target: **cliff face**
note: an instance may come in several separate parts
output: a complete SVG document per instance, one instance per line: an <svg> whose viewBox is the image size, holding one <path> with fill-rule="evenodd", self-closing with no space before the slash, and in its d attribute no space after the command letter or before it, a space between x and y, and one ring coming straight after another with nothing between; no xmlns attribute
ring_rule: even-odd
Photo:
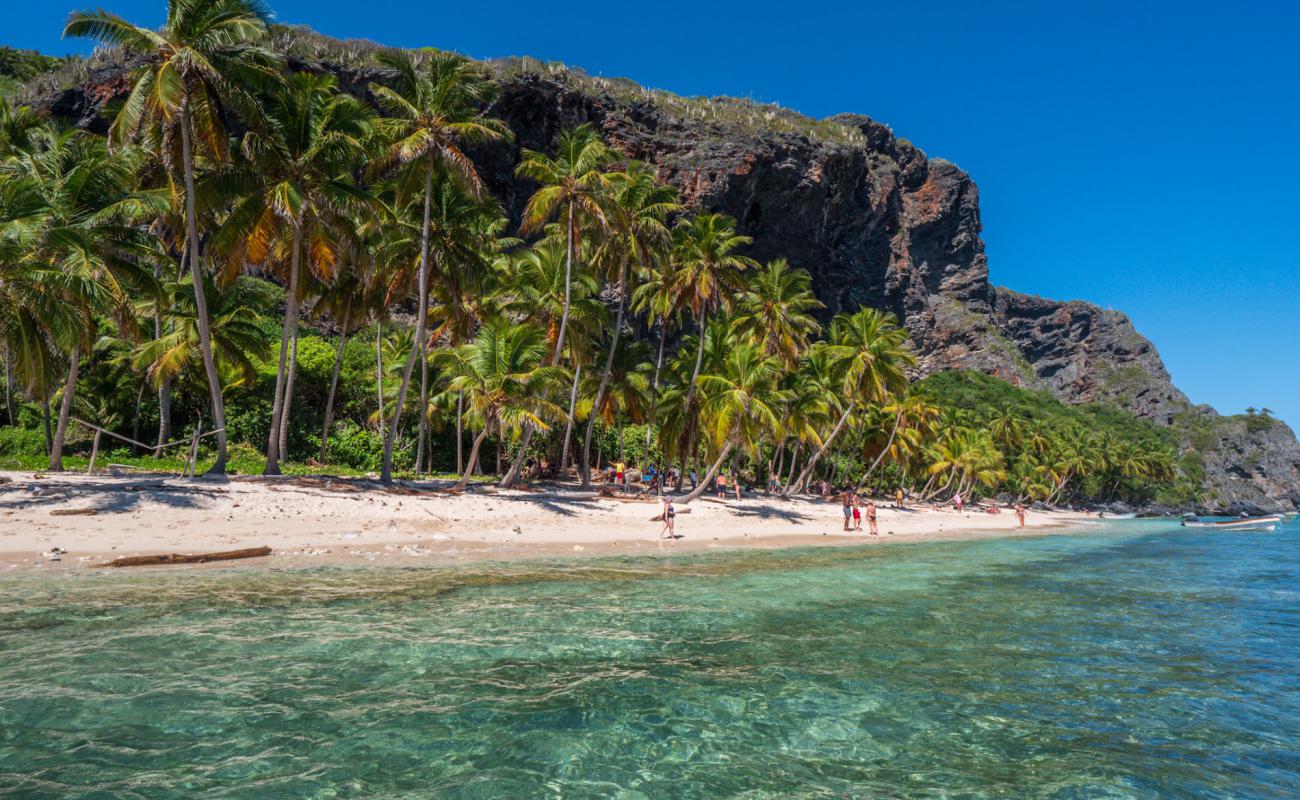
<svg viewBox="0 0 1300 800"><path fill-rule="evenodd" d="M949 368L980 369L1019 385L1048 389L1067 402L1111 401L1166 426L1192 407L1173 384L1155 349L1121 314L1081 302L1056 302L991 286L982 239L978 189L968 175L950 162L930 157L883 125L862 116L844 115L799 130L753 124L753 117L695 110L648 93L607 93L595 82L515 72L501 73L499 97L490 111L514 129L515 142L481 147L471 153L491 189L516 221L532 186L513 177L521 148L547 150L561 128L591 121L622 151L655 167L660 178L675 185L690 208L729 213L754 240L750 254L762 261L781 256L812 273L814 288L830 314L869 305L893 311L911 332L919 357L918 376ZM1284 425L1265 441L1223 424L1223 440L1206 454L1209 489L1229 507L1300 507L1300 447ZM126 90L120 72L91 73L86 85L48 98L47 111L98 128L97 108ZM325 64L299 62L292 66L333 72L345 89L364 95L372 75Z"/></svg>

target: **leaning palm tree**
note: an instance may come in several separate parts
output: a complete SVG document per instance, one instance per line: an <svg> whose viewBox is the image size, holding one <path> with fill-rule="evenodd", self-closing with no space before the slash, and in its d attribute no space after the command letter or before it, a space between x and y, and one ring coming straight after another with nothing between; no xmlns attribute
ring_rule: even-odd
<svg viewBox="0 0 1300 800"><path fill-rule="evenodd" d="M606 210L609 180L604 170L617 156L617 152L606 145L592 125L584 124L559 133L554 158L533 150L524 150L515 174L542 184L524 207L520 234L528 235L542 229L553 219L558 219L564 230L565 252L565 300L550 364L557 367L564 351L571 301L570 290L575 261L581 249L582 231L592 229L603 231L608 225ZM510 488L518 478L532 433L531 428L525 428L519 450L509 470L500 483L501 488Z"/></svg>
<svg viewBox="0 0 1300 800"><path fill-rule="evenodd" d="M400 416L417 358L425 345L430 275L430 224L435 172L444 172L474 199L482 199L484 192L477 170L461 148L464 144L510 137L510 130L501 122L484 115L482 111L491 98L492 86L473 63L449 53L419 54L402 51L381 52L379 62L387 71L388 84L371 84L371 90L387 117L380 126L393 143L386 155L376 163L379 170L395 165L410 165L404 183L422 187L423 209L417 288L417 317L414 346L407 358L392 418L385 435L381 480L391 483L393 454Z"/></svg>
<svg viewBox="0 0 1300 800"><path fill-rule="evenodd" d="M72 13L63 36L92 38L124 50L128 56L144 62L131 75L133 87L110 127L110 141L115 145L146 134L155 140L167 170L179 169L184 185L186 248L197 310L201 353L207 378L219 451L209 473L224 474L227 454L227 438L221 384L212 349L209 315L204 295L201 244L197 220L195 178L199 157L221 162L228 158L228 141L221 109L230 109L248 121L261 117L252 87L270 85L278 80L277 57L256 44L266 32L270 14L257 0L169 0L165 24L157 31L130 23L116 15L102 10Z"/></svg>
<svg viewBox="0 0 1300 800"><path fill-rule="evenodd" d="M830 335L831 344L826 348L828 354L836 363L840 376L838 396L842 404L842 412L836 424L795 481L786 486L783 495L787 497L807 482L818 462L832 445L854 412L863 405L883 403L907 387L906 368L915 363L915 358L906 347L907 331L897 325L895 316L870 308L864 308L851 315L841 313L832 320Z"/></svg>
<svg viewBox="0 0 1300 800"><path fill-rule="evenodd" d="M466 406L482 427L473 442L465 470L455 488L463 491L475 468L483 441L495 431L502 440L508 435L520 433L526 426L546 430L547 420L563 412L546 398L554 383L564 376L562 369L544 364L547 349L541 329L532 324L517 324L497 319L487 322L472 342L438 353L436 358L450 378L444 395L463 395Z"/></svg>
<svg viewBox="0 0 1300 800"><path fill-rule="evenodd" d="M711 445L716 448L717 456L700 482L681 502L688 503L699 497L714 478L733 449L739 447L753 453L764 437L784 435L785 425L781 410L789 397L776 386L781 374L780 363L752 345L742 343L733 348L719 371L700 376L699 381L703 396L702 413L704 428Z"/></svg>
<svg viewBox="0 0 1300 800"><path fill-rule="evenodd" d="M294 365L287 358L292 343L295 351L300 301L303 289L302 261L318 280L331 281L339 259L337 238L328 223L347 207L366 200L350 176L364 155L371 126L371 113L355 98L339 93L334 77L300 72L291 75L265 105L268 125L245 133L241 147L245 160L229 178L238 201L214 238L213 247L222 251L231 272L247 264L287 263L287 290L264 471L265 475L280 475L279 462L286 437Z"/></svg>

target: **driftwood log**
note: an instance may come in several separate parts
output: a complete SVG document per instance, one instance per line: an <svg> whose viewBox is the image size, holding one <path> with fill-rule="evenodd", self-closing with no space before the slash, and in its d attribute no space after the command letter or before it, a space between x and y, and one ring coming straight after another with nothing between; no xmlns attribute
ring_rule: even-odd
<svg viewBox="0 0 1300 800"><path fill-rule="evenodd" d="M161 554L121 557L99 565L105 567L123 567L156 565L201 563L269 556L272 551L270 547L263 547L199 554Z"/></svg>
<svg viewBox="0 0 1300 800"><path fill-rule="evenodd" d="M83 515L87 516L96 515L100 512L96 509L84 509L56 509L49 512L50 516L79 516Z"/></svg>

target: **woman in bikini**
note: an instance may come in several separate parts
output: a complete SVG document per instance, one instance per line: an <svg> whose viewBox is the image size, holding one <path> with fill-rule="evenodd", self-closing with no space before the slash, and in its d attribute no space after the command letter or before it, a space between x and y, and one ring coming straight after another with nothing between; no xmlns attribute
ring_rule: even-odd
<svg viewBox="0 0 1300 800"><path fill-rule="evenodd" d="M664 538L668 538L671 544L675 546L676 537L675 534L675 510L669 496L665 495L663 499L663 512L662 514L663 526L659 540L659 546L662 547L662 542Z"/></svg>

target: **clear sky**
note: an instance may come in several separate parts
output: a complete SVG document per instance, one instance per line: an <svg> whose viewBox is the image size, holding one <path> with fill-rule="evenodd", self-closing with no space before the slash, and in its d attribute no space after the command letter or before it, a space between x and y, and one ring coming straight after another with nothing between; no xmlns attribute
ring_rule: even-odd
<svg viewBox="0 0 1300 800"><path fill-rule="evenodd" d="M466 2L447 4L410 0L273 0L271 6L281 22L309 25L323 33L405 46L431 45L481 57L527 54L689 95L732 95L776 102L814 116L856 111L890 124L898 134L968 170L979 184L991 275L995 284L1059 299L1081 299L1125 311L1160 350L1177 384L1193 399L1232 414L1251 406L1268 408L1300 427L1300 49L1300 5L1288 2L997 2L710 2ZM86 43L58 39L73 0L8 3L0 43L57 53L87 52ZM142 23L160 24L164 0L95 0L97 4Z"/></svg>

